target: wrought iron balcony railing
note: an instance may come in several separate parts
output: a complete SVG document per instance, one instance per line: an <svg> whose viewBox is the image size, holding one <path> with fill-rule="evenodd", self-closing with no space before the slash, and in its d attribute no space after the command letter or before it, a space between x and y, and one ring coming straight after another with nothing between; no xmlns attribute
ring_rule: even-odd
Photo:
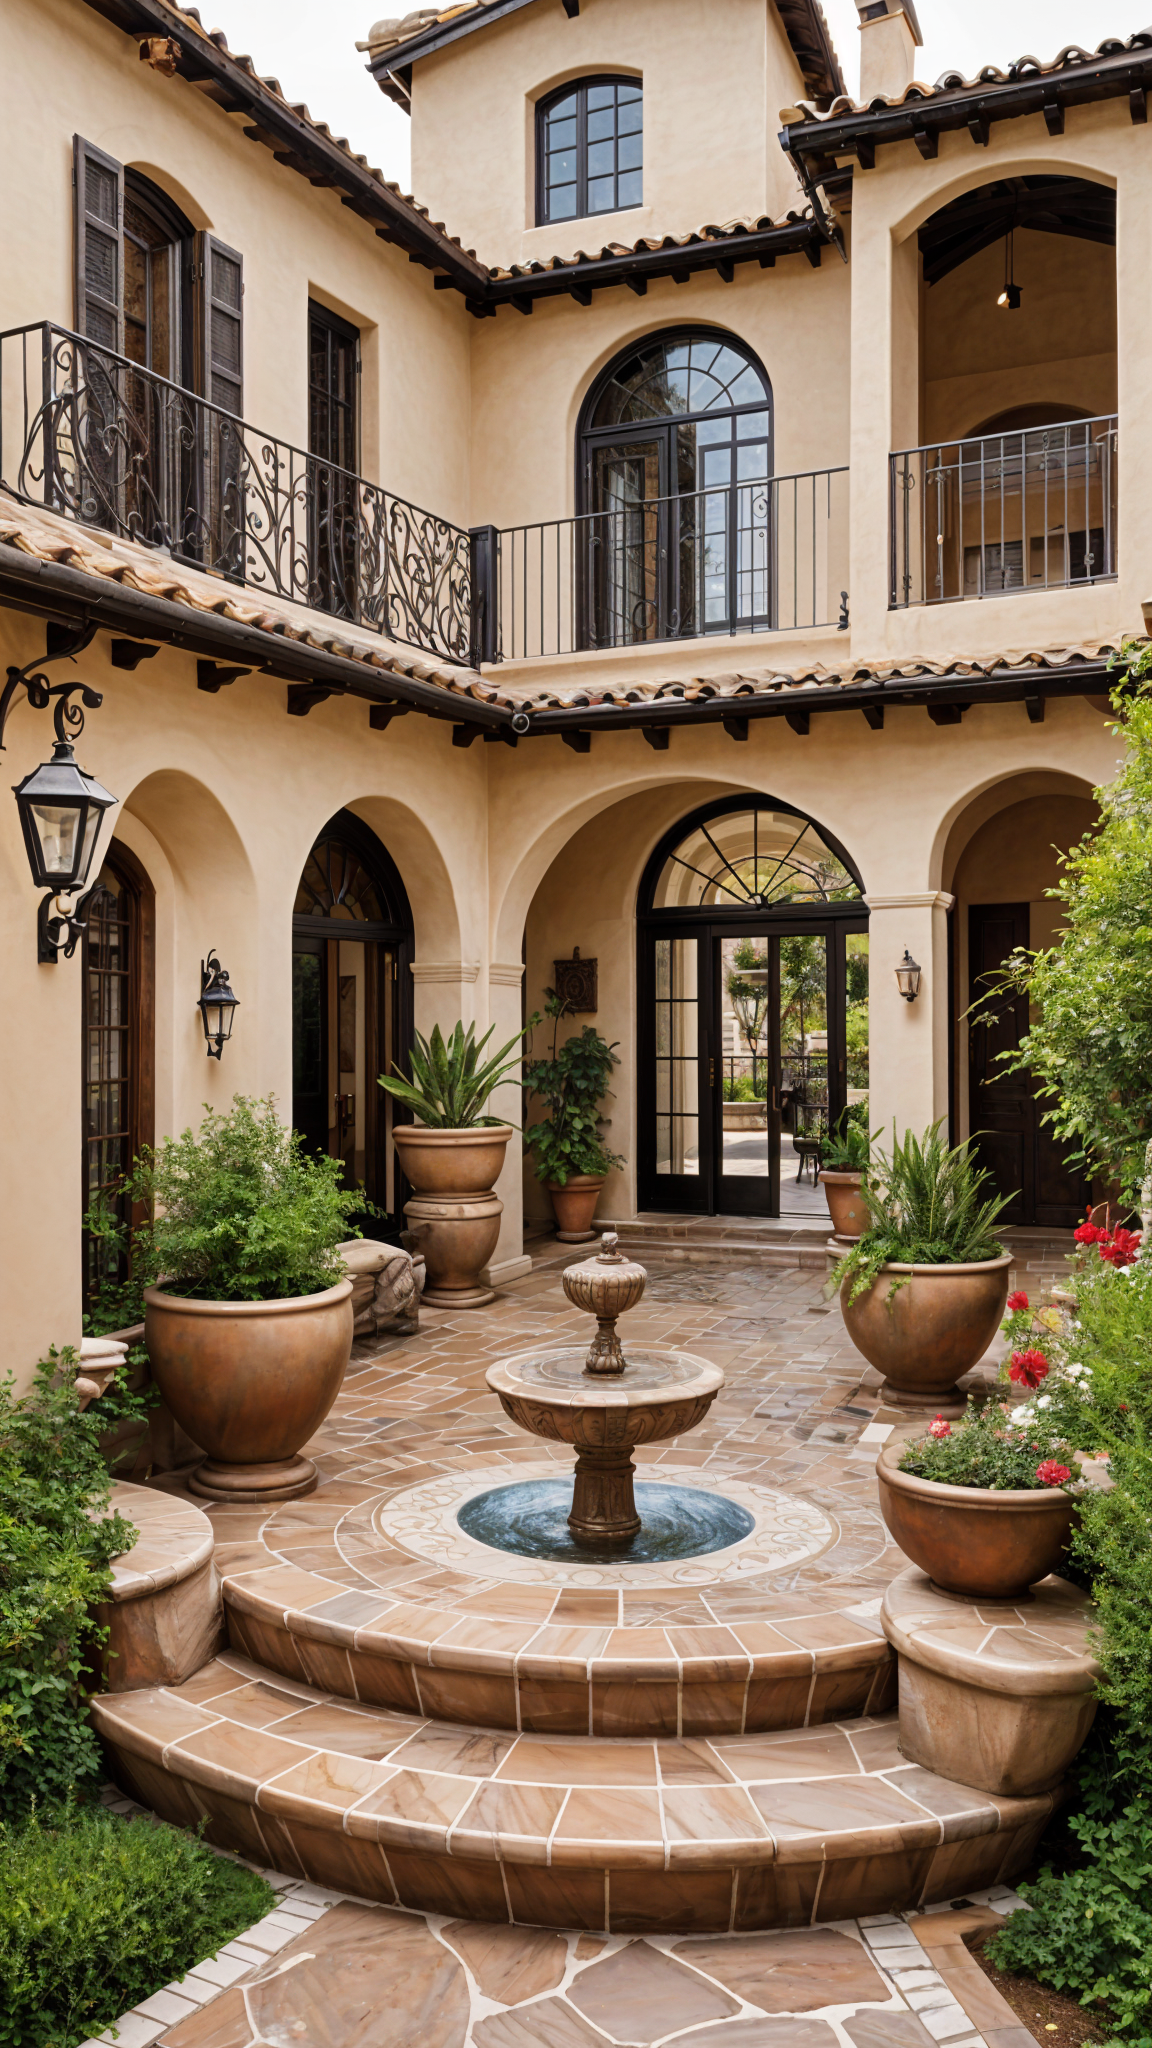
<svg viewBox="0 0 1152 2048"><path fill-rule="evenodd" d="M483 556L490 614L496 621L496 654L505 659L529 658L719 634L797 630L847 622L848 470L843 468L759 480L667 497L620 502L605 510L498 531L493 528Z"/></svg>
<svg viewBox="0 0 1152 2048"><path fill-rule="evenodd" d="M1117 572L1117 419L1116 415L1046 425L902 451L890 457L890 608L900 608L998 595L1012 591L1077 587L1114 578Z"/></svg>
<svg viewBox="0 0 1152 2048"><path fill-rule="evenodd" d="M477 654L470 533L250 424L124 357L49 322L0 333L0 480L21 499L158 550L263 594L302 603L453 661L467 662Z"/></svg>

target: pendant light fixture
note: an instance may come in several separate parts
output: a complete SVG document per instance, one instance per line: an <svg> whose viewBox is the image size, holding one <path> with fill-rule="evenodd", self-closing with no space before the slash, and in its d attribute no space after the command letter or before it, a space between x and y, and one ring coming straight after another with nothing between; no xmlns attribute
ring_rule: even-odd
<svg viewBox="0 0 1152 2048"><path fill-rule="evenodd" d="M1021 307L1022 289L1014 280L1014 228L1009 228L1005 238L1005 266L1004 287L997 300L998 307L1005 310L1017 310Z"/></svg>

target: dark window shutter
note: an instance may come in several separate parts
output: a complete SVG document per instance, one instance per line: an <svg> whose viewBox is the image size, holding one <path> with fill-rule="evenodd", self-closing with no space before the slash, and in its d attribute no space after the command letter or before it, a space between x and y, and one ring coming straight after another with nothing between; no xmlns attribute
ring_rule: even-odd
<svg viewBox="0 0 1152 2048"><path fill-rule="evenodd" d="M103 346L122 353L124 344L123 296L123 237L124 175L122 165L79 136L74 136L75 319L77 331Z"/></svg>
<svg viewBox="0 0 1152 2048"><path fill-rule="evenodd" d="M205 231L196 235L193 270L195 309L196 383L200 395L224 410L239 416L243 409L243 257Z"/></svg>

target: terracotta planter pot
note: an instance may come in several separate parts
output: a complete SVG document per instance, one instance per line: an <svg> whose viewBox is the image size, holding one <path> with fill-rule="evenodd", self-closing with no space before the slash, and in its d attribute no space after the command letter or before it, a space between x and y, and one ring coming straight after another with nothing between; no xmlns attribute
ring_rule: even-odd
<svg viewBox="0 0 1152 2048"><path fill-rule="evenodd" d="M348 1279L310 1296L266 1302L224 1303L181 1298L157 1287L145 1289L146 1341L154 1380L175 1421L208 1455L188 1481L193 1493L212 1499L260 1502L288 1499L312 1492L317 1483L316 1466L299 1452L330 1411L343 1379L352 1345L352 1282Z"/></svg>
<svg viewBox="0 0 1152 2048"><path fill-rule="evenodd" d="M818 1177L824 1188L834 1231L839 1238L846 1240L858 1239L868 1224L869 1214L861 1192L863 1175L859 1172L822 1169Z"/></svg>
<svg viewBox="0 0 1152 2048"><path fill-rule="evenodd" d="M887 1527L901 1550L945 1592L998 1600L1020 1599L1029 1587L1053 1573L1068 1550L1077 1502L1060 1489L987 1491L925 1480L897 1469L904 1444L885 1445L877 1461L881 1510Z"/></svg>
<svg viewBox="0 0 1152 2048"><path fill-rule="evenodd" d="M455 1308L474 1308L494 1299L494 1289L480 1285L479 1275L497 1246L503 1205L493 1191L513 1129L507 1124L460 1130L441 1130L416 1124L393 1127L393 1141L403 1169L417 1193L404 1206L409 1231L428 1268L423 1300L428 1305Z"/></svg>
<svg viewBox="0 0 1152 2048"><path fill-rule="evenodd" d="M571 1175L563 1186L546 1183L557 1225L556 1235L558 1242L575 1244L594 1240L597 1234L592 1227L596 1207L607 1177L603 1175Z"/></svg>
<svg viewBox="0 0 1152 2048"><path fill-rule="evenodd" d="M846 1329L859 1352L886 1377L881 1396L886 1405L959 1415L966 1404L955 1382L981 1358L995 1336L1005 1311L1011 1255L1006 1253L994 1260L969 1264L933 1266L892 1263L883 1268L871 1290L850 1304L851 1278L842 1283L840 1298ZM900 1277L907 1281L893 1293L893 1282Z"/></svg>

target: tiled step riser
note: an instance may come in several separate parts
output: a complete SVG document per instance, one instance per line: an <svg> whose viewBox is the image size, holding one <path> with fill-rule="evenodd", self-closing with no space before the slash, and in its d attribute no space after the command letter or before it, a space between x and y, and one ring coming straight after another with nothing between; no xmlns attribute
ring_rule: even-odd
<svg viewBox="0 0 1152 2048"><path fill-rule="evenodd" d="M867 1914L905 1911L1015 1880L1029 1868L1046 1816L1018 1828L933 1846L896 1845L866 1856L790 1860L783 1848L772 1861L725 1864L720 1850L712 1867L674 1870L636 1862L564 1868L466 1857L382 1842L284 1817L180 1776L110 1744L106 1751L115 1781L162 1817L187 1828L204 1825L208 1840L292 1875L384 1904L478 1921L619 1934L720 1933L792 1928Z"/></svg>
<svg viewBox="0 0 1152 2048"><path fill-rule="evenodd" d="M558 1735L695 1737L779 1731L888 1710L896 1701L896 1664L885 1642L823 1662L799 1651L787 1669L756 1668L733 1676L676 1674L650 1680L634 1676L555 1676L518 1665L510 1670L487 1671L438 1661L435 1644L423 1659L384 1656L363 1650L352 1638L333 1642L330 1623L322 1641L307 1633L307 1617L293 1616L291 1628L225 1601L231 1648L267 1669L345 1698L453 1723Z"/></svg>

